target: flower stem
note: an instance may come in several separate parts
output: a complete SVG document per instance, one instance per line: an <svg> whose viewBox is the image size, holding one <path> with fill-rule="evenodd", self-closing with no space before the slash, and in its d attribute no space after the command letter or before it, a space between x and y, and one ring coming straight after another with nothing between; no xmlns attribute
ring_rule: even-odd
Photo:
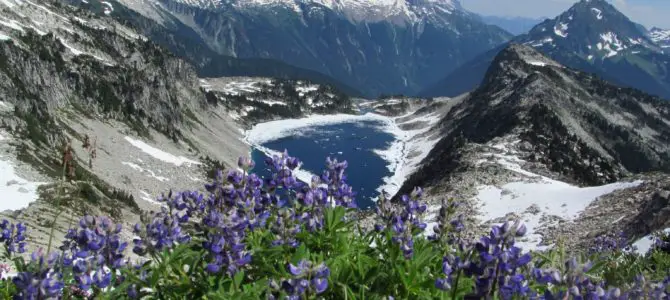
<svg viewBox="0 0 670 300"><path fill-rule="evenodd" d="M66 164L64 160L63 166L62 175L59 188L57 193L56 200L56 204L55 206L58 211L54 216L51 226L48 244L47 250L46 254L50 253L52 245L54 233L56 225L56 222L62 211L60 208L60 204L64 188L64 185L66 178L67 162Z"/></svg>

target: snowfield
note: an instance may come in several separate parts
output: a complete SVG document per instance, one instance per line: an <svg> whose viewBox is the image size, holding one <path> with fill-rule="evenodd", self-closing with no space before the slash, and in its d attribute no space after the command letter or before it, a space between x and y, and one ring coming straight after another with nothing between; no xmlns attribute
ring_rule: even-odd
<svg viewBox="0 0 670 300"><path fill-rule="evenodd" d="M31 182L24 179L17 175L14 168L9 161L0 160L0 192L3 196L3 199L0 203L0 210L17 210L25 208L31 203L38 199L38 187L44 183Z"/></svg>
<svg viewBox="0 0 670 300"><path fill-rule="evenodd" d="M476 199L480 205L480 219L485 222L504 217L509 213L513 213L520 217L527 227L529 233L518 242L524 249L535 250L540 250L548 247L538 245L542 240L542 236L536 231L542 226L557 221L550 221L548 217L555 216L567 221L574 219L597 198L620 189L635 187L643 183L642 181L622 182L593 187L579 187L523 170L520 164L524 162L516 156L512 147L513 143L501 143L491 146L507 154L488 154L490 159L507 169L527 178L523 180L508 183L499 187L487 185L479 185ZM484 158L477 163L481 163L489 160Z"/></svg>

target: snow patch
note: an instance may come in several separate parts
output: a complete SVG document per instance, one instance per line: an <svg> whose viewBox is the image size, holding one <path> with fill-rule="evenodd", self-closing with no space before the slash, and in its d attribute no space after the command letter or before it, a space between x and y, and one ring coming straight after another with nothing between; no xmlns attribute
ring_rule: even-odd
<svg viewBox="0 0 670 300"><path fill-rule="evenodd" d="M11 0L0 0L0 4L3 4L8 7L11 8L15 7L17 5L15 1Z"/></svg>
<svg viewBox="0 0 670 300"><path fill-rule="evenodd" d="M109 2L105 1L101 1L101 5L102 4L106 6L104 9L104 14L108 15L112 13L114 10L113 5Z"/></svg>
<svg viewBox="0 0 670 300"><path fill-rule="evenodd" d="M182 156L176 156L159 149L153 147L147 144L142 141L133 139L133 138L126 136L125 139L132 145L139 149L143 152L159 160L166 162L171 163L177 166L186 165L188 166L193 165L199 165L200 163L196 161L186 158Z"/></svg>
<svg viewBox="0 0 670 300"><path fill-rule="evenodd" d="M144 169L144 168L136 164L129 162L122 162L122 164L130 167L140 172L141 173L146 173L151 177L163 182L169 181L169 179L165 177L159 176L156 175L154 171L148 169Z"/></svg>
<svg viewBox="0 0 670 300"><path fill-rule="evenodd" d="M22 178L18 175L17 175L13 165L8 161L0 160L0 194L6 199L0 202L0 210L18 210L28 207L30 203L36 201L39 197L37 189L42 183L32 182Z"/></svg>
<svg viewBox="0 0 670 300"><path fill-rule="evenodd" d="M626 49L626 46L620 41L615 33L611 32L607 32L599 35L603 43L598 43L599 50L603 50L607 50L606 57L611 57L618 54L618 50L619 51Z"/></svg>
<svg viewBox="0 0 670 300"><path fill-rule="evenodd" d="M71 46L66 43L61 39L60 38L60 42L67 48L76 56L78 56L84 54L84 52L77 49Z"/></svg>
<svg viewBox="0 0 670 300"><path fill-rule="evenodd" d="M406 116L401 116L394 119L393 126L386 128L386 131L392 134L396 137L396 141L386 150L375 150L376 153L389 162L388 168L392 175L388 177L383 178L384 184L376 190L379 192L384 191L392 196L396 194L402 185L407 179L419 166L421 162L440 139L433 139L429 136L422 135L430 130L436 124L441 120L441 115L438 113L412 118L409 122L414 122L421 121L427 123L423 129L404 131L398 127L397 120Z"/></svg>
<svg viewBox="0 0 670 300"><path fill-rule="evenodd" d="M644 255L644 254L648 253L651 249L655 241L655 236L652 234L646 236L639 239L632 244L633 245L636 253ZM667 234L670 233L670 228L667 228L662 231Z"/></svg>
<svg viewBox="0 0 670 300"><path fill-rule="evenodd" d="M527 61L527 63L532 65L539 66L546 66L546 63L538 61Z"/></svg>
<svg viewBox="0 0 670 300"><path fill-rule="evenodd" d="M562 22L557 25L554 26L554 32L556 35L564 38L568 36L568 33L566 32L568 28L568 26L566 23L562 23Z"/></svg>
<svg viewBox="0 0 670 300"><path fill-rule="evenodd" d="M273 100L256 100L256 102L259 102L264 103L271 106L274 105L281 105L286 106L287 104L281 101Z"/></svg>
<svg viewBox="0 0 670 300"><path fill-rule="evenodd" d="M14 29L23 33L24 32L24 25L14 20L10 20L6 21L0 20L0 25L3 25L10 28Z"/></svg>
<svg viewBox="0 0 670 300"><path fill-rule="evenodd" d="M12 40L10 39L12 38L8 35L7 35L1 31L0 32L0 41Z"/></svg>
<svg viewBox="0 0 670 300"><path fill-rule="evenodd" d="M330 125L342 123L354 123L362 121L378 121L388 123L392 123L390 118L376 114L370 113L363 115L334 114L332 115L310 115L306 117L298 119L293 119L279 120L262 123L256 125L251 129L245 132L244 140L253 145L260 145L264 143L293 135L301 129L305 127L316 126Z"/></svg>
<svg viewBox="0 0 670 300"><path fill-rule="evenodd" d="M592 11L596 14L596 18L599 20L603 19L602 18L602 11L596 8L591 8Z"/></svg>
<svg viewBox="0 0 670 300"><path fill-rule="evenodd" d="M163 204L159 202L148 193L146 191L142 190L140 190L141 195L142 193L141 199L151 203L156 204L162 205Z"/></svg>
<svg viewBox="0 0 670 300"><path fill-rule="evenodd" d="M41 9L49 14L53 15L67 22L69 22L69 19L59 14L55 13L46 7L41 5L39 5L27 0L22 0L29 4L36 7Z"/></svg>
<svg viewBox="0 0 670 300"><path fill-rule="evenodd" d="M543 223L543 217L550 216L556 216L566 220L571 220L575 218L595 200L599 197L620 189L635 187L643 183L642 181L622 182L599 186L583 188L526 171L521 168L523 161L513 154L489 154L495 161L507 169L529 177L534 180L522 180L508 183L500 187L488 185L479 186L476 198L482 205L480 209L480 217L483 222L504 217L509 213L514 213L520 216L522 221L526 224L528 231L527 235L519 241L522 248L540 250L547 247L537 245L542 242L542 237L537 231ZM512 143L497 145L508 153L514 153L511 147ZM538 212L531 212L530 207L540 211Z"/></svg>
<svg viewBox="0 0 670 300"><path fill-rule="evenodd" d="M299 94L301 97L310 92L317 91L319 87L319 85L305 85L303 86L296 86L295 89Z"/></svg>

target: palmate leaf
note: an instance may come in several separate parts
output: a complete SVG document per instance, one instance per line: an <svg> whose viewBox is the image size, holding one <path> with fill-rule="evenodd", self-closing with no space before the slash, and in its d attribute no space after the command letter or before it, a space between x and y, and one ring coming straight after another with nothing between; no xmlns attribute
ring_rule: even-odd
<svg viewBox="0 0 670 300"><path fill-rule="evenodd" d="M310 251L309 250L303 242L296 250L292 257L291 258L291 263L296 264L300 261L303 260L308 260L310 255Z"/></svg>

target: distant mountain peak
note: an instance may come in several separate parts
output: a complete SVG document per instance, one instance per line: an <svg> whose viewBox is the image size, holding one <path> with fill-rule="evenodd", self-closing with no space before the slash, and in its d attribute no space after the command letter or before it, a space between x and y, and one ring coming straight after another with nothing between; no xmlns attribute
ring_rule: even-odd
<svg viewBox="0 0 670 300"><path fill-rule="evenodd" d="M652 27L649 31L648 33L651 40L657 44L662 48L670 48L670 29L663 29L656 27Z"/></svg>
<svg viewBox="0 0 670 300"><path fill-rule="evenodd" d="M597 59L606 59L622 53L644 50L660 52L660 48L641 30L640 26L632 21L608 2L604 0L582 0L557 17L539 24L530 31L526 39L526 43L535 47L554 48L558 46L565 50L569 50L590 61Z"/></svg>

